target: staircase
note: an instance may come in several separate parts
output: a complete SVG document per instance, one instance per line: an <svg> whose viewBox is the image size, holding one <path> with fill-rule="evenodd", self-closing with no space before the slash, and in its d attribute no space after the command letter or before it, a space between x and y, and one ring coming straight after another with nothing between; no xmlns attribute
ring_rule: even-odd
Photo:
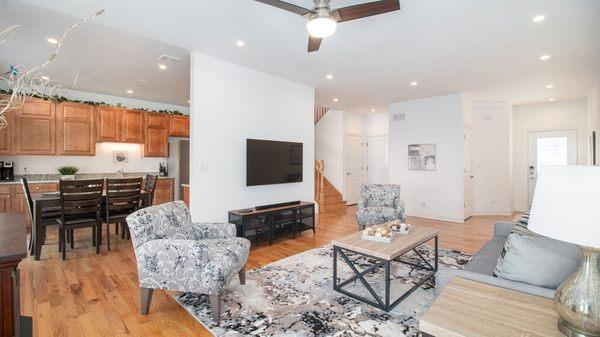
<svg viewBox="0 0 600 337"><path fill-rule="evenodd" d="M314 124L316 125L321 118L329 111L329 108L315 105L314 108Z"/></svg>
<svg viewBox="0 0 600 337"><path fill-rule="evenodd" d="M345 209L347 205L343 198L342 194L324 177L324 162L322 161L315 160L315 199L319 205L319 212Z"/></svg>

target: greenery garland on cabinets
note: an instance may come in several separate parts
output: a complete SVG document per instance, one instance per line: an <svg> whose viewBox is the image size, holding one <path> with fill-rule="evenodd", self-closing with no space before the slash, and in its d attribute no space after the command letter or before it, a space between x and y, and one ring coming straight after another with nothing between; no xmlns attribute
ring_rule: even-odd
<svg viewBox="0 0 600 337"><path fill-rule="evenodd" d="M37 95L31 95L31 97L37 98L45 100L51 100L59 103L66 102L85 104L95 106L105 106L110 107L127 108L120 103L115 104L111 104L104 102L88 101L84 101L73 99L68 98L63 96L52 96L52 97ZM183 115L183 113L177 110L154 110L146 108L131 108L135 110L165 114L170 115ZM13 90L0 89L0 94L7 95L11 95Z"/></svg>

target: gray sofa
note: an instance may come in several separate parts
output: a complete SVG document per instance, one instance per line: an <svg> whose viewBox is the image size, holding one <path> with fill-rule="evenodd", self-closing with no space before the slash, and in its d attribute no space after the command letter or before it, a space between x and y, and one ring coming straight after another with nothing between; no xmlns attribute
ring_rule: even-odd
<svg viewBox="0 0 600 337"><path fill-rule="evenodd" d="M553 299L555 290L515 281L500 278L493 276L494 269L502 252L505 243L511 230L515 224L514 222L496 222L494 230L494 236L469 262L462 271L445 267L440 268L436 276L436 289L438 296L445 286L450 282L453 277L459 277L496 286L538 296L550 299Z"/></svg>

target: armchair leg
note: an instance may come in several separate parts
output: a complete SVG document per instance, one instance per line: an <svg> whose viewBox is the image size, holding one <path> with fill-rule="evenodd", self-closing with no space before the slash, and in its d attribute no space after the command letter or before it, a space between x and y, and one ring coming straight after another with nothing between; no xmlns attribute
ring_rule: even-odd
<svg viewBox="0 0 600 337"><path fill-rule="evenodd" d="M221 310L221 298L220 294L218 295L209 295L209 297L212 313L212 317L214 321L218 324L220 322Z"/></svg>
<svg viewBox="0 0 600 337"><path fill-rule="evenodd" d="M246 266L245 264L239 272L238 271L239 280L241 285L245 285L246 283Z"/></svg>
<svg viewBox="0 0 600 337"><path fill-rule="evenodd" d="M140 288L141 292L141 301L140 299L141 305L141 314L143 315L147 315L149 311L150 306L154 289L146 288Z"/></svg>

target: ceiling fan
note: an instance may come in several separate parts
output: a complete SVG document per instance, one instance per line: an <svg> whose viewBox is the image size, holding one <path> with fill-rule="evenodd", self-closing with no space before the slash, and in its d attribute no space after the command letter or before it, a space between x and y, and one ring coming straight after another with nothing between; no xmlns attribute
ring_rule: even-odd
<svg viewBox="0 0 600 337"><path fill-rule="evenodd" d="M393 11L400 10L400 5L399 0L381 0L335 9L331 9L330 4L331 0L313 0L315 4L312 9L308 9L286 2L278 0L255 0L302 16L309 20L306 27L309 33L308 52L314 52L319 50L323 38L333 35L339 23L362 18L381 14Z"/></svg>

